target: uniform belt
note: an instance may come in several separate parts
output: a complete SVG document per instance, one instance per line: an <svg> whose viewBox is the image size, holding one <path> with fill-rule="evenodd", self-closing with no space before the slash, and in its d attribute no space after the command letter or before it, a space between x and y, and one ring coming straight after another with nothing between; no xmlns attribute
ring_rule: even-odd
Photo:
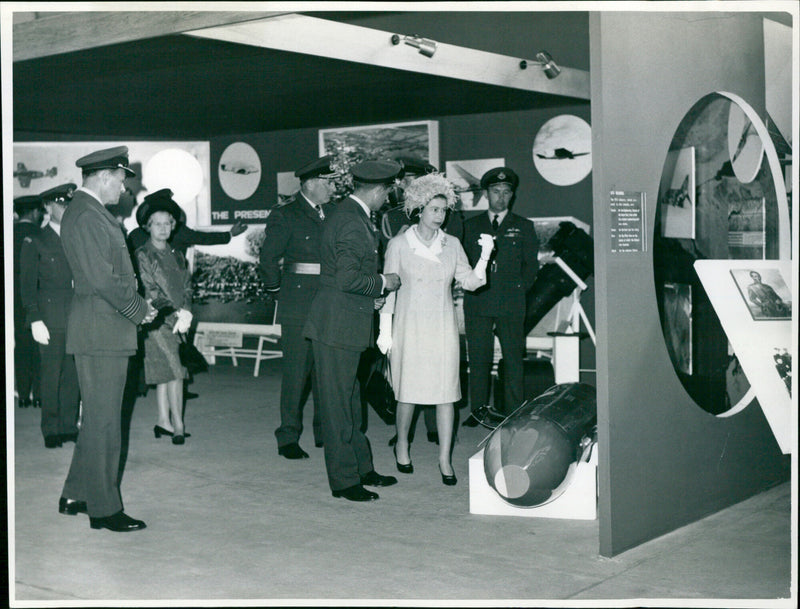
<svg viewBox="0 0 800 609"><path fill-rule="evenodd" d="M320 275L320 263L292 263L287 266L285 270L287 272L298 274L313 275Z"/></svg>

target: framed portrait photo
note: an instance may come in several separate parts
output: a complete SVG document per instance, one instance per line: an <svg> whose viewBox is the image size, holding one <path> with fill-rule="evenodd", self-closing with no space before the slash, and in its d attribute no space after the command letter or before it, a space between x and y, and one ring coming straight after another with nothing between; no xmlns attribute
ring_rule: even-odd
<svg viewBox="0 0 800 609"><path fill-rule="evenodd" d="M791 320L791 293L783 277L778 269L764 268L760 269L740 268L729 271L754 321L777 320Z"/></svg>

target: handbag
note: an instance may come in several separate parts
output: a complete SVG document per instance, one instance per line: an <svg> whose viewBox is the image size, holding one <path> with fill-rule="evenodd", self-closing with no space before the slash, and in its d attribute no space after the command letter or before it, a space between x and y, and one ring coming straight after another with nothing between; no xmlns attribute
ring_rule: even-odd
<svg viewBox="0 0 800 609"><path fill-rule="evenodd" d="M397 401L391 383L390 365L388 356L384 354L379 354L374 361L364 386L364 397L386 424L394 424L395 420Z"/></svg>
<svg viewBox="0 0 800 609"><path fill-rule="evenodd" d="M200 351L191 343L186 341L185 337L181 335L178 350L180 362L187 370L191 374L196 374L208 371L208 363Z"/></svg>

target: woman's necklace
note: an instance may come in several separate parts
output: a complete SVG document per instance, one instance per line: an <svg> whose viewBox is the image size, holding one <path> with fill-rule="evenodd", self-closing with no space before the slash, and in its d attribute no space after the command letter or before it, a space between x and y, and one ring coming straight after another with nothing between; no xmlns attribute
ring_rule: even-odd
<svg viewBox="0 0 800 609"><path fill-rule="evenodd" d="M433 242L437 234L437 231L434 231L431 237L427 239L423 237L419 230L417 226L414 226L415 233L420 241L427 246L430 246Z"/></svg>

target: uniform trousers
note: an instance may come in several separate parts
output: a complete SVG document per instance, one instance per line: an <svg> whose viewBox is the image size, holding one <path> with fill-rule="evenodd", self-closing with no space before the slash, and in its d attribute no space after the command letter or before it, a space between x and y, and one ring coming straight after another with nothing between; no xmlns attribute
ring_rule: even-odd
<svg viewBox="0 0 800 609"><path fill-rule="evenodd" d="M75 354L75 359L83 408L81 429L74 450L71 465L61 495L70 499L86 501L89 517L107 517L123 509L118 480L121 445L121 406L128 368L128 355L91 355Z"/></svg>
<svg viewBox="0 0 800 609"><path fill-rule="evenodd" d="M24 321L15 320L14 343L14 358L15 380L18 396L20 401L28 399L32 396L34 400L40 399L40 356L38 346L32 335L30 327L24 325Z"/></svg>
<svg viewBox="0 0 800 609"><path fill-rule="evenodd" d="M78 385L77 372L73 355L66 353L66 336L64 331L50 331L50 339L48 345L38 344L41 360L41 399L42 403L41 430L44 437L62 434L73 434L77 432L77 420L80 395Z"/></svg>
<svg viewBox="0 0 800 609"><path fill-rule="evenodd" d="M343 349L312 341L315 364L315 375L318 384L323 442L327 473L331 490L340 490L360 484L360 478L374 469L369 441L361 430L362 420L362 407L357 372L361 351Z"/></svg>
<svg viewBox="0 0 800 609"><path fill-rule="evenodd" d="M311 341L303 336L303 326L283 323L281 327L282 359L282 379L280 405L281 425L275 432L279 447L298 442L303 428L303 410L309 394L308 387L310 383L313 395L314 405L313 430L315 444L322 442L322 436L319 404L320 400L316 379L312 379L312 372L314 365L314 359Z"/></svg>
<svg viewBox="0 0 800 609"><path fill-rule="evenodd" d="M509 414L523 403L523 361L525 352L524 311L517 315L489 317L470 315L465 315L465 326L469 363L469 383L471 407L472 412L489 403L491 370L494 356L494 329L500 342L504 366L504 414Z"/></svg>

